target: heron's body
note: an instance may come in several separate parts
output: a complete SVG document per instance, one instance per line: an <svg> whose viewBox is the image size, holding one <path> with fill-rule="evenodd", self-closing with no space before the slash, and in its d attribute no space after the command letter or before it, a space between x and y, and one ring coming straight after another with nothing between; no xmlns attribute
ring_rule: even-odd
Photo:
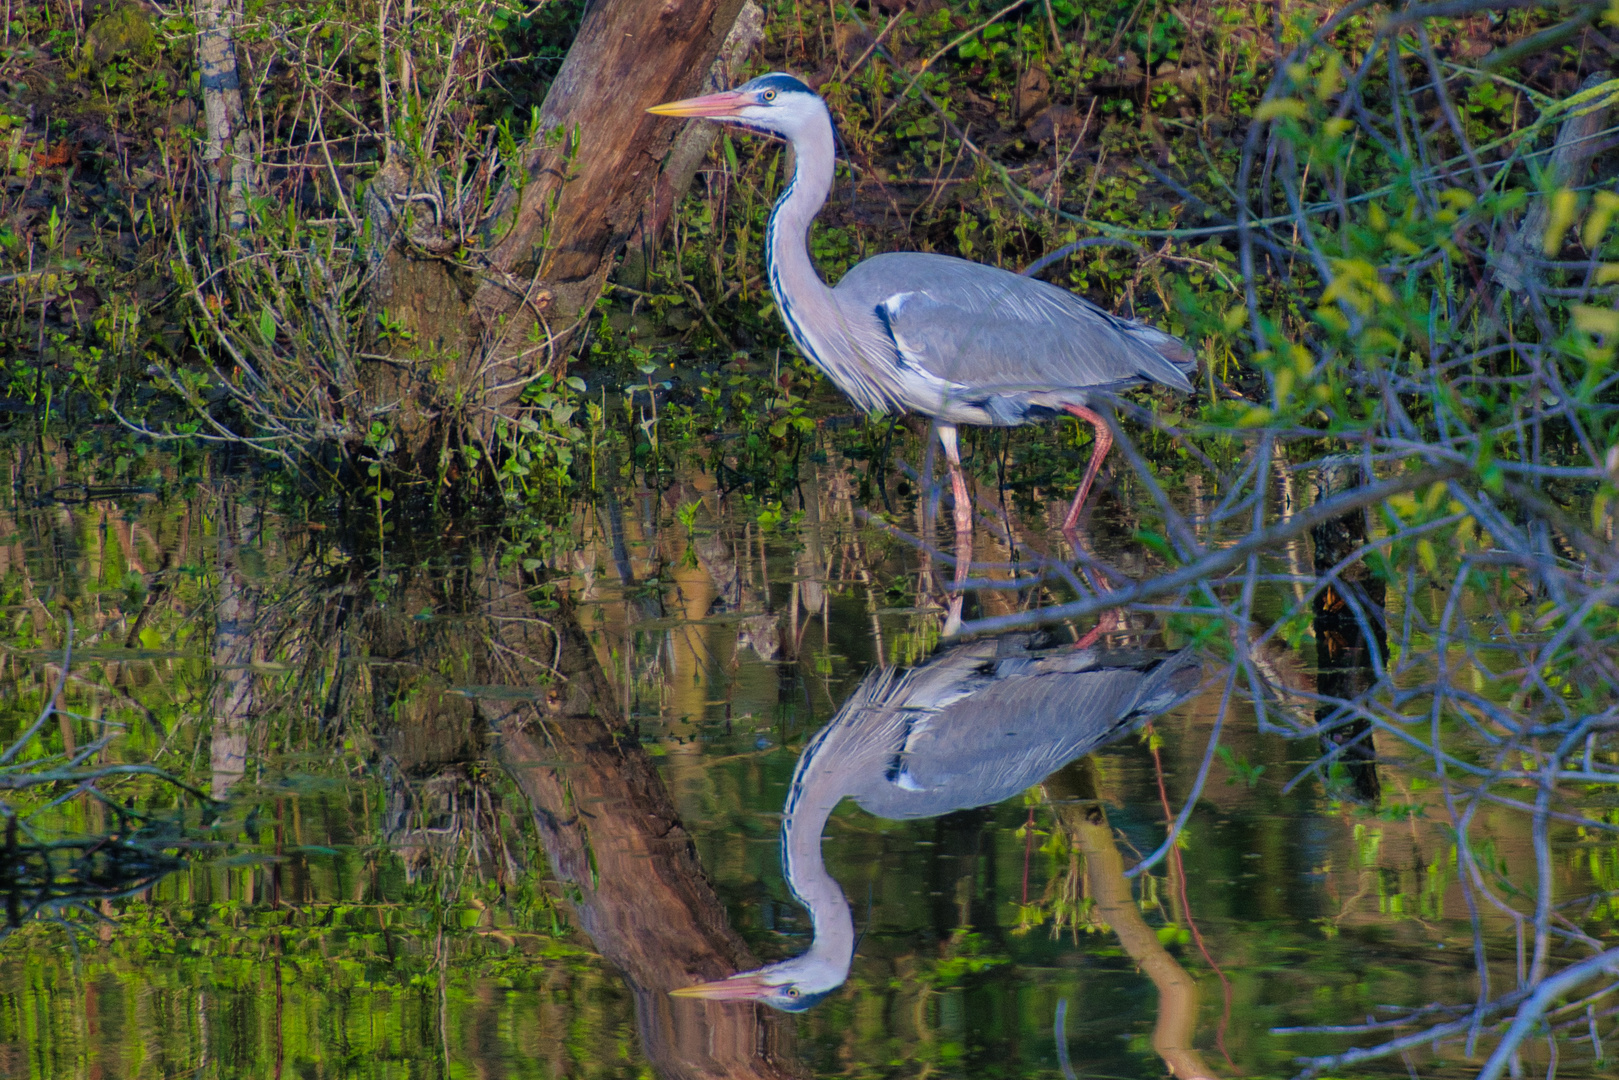
<svg viewBox="0 0 1619 1080"><path fill-rule="evenodd" d="M1089 408L1092 394L1153 382L1189 394L1196 360L1182 342L1145 324L1119 318L1056 286L997 268L937 254L891 252L856 264L833 289L826 286L812 260L807 235L831 188L835 158L832 119L823 101L797 78L774 72L730 91L655 107L663 115L705 117L786 138L794 149L795 173L770 216L766 245L770 285L792 340L860 409L874 413L913 412L933 418L950 466L959 548L971 528L971 510L957 445L957 424L1011 426L1063 411L1090 422L1097 437L1087 471L1063 524L1071 539L1083 504L1113 441L1105 420ZM966 579L966 562L957 564L957 587Z"/></svg>
<svg viewBox="0 0 1619 1080"><path fill-rule="evenodd" d="M832 177L828 118L825 154L798 145L823 133L794 140L797 164L793 179L773 210L766 245L770 284L793 341L860 409L875 413L916 412L948 425L1013 426L1072 407L1087 407L1093 390L1115 391L1154 381L1187 393L1192 389L1185 372L1193 363L1179 341L1146 325L1115 317L1070 292L1034 278L945 255L908 252L882 254L858 263L831 289L823 283L810 258L806 231L827 197Z"/></svg>
<svg viewBox="0 0 1619 1080"><path fill-rule="evenodd" d="M829 292L850 326L864 318L866 329L845 351L869 341L895 392L885 400L861 400L859 385L844 386L834 371L844 369L816 359L843 391L869 410L915 412L951 425L1015 426L1075 406L1088 406L1092 390L1115 391L1152 381L1188 392L1191 388L1184 372L1161 351L1175 340L1143 324L1120 319L1052 284L949 256L921 253L889 253L859 263Z"/></svg>
<svg viewBox="0 0 1619 1080"><path fill-rule="evenodd" d="M1029 634L958 645L910 672L873 672L806 748L797 763L783 817L783 870L794 895L810 912L814 928L813 946L803 956L700 988L698 996L759 998L789 1009L842 983L848 972L855 940L849 904L822 861L822 832L834 808L847 797L875 816L897 819L922 818L1003 801L1037 783L1062 766L1128 733L1147 719L1174 706L1196 687L1201 667L1188 651L1165 657L1071 648L1050 652L1031 651ZM801 993L785 1002L779 995L783 985Z"/></svg>

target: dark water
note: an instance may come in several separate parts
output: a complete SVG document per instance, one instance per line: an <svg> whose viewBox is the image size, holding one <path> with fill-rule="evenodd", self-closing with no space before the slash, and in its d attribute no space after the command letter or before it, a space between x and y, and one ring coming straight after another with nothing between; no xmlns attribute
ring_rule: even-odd
<svg viewBox="0 0 1619 1080"><path fill-rule="evenodd" d="M8 838L4 881L14 926L0 947L0 1077L1060 1076L1062 1050L1081 1077L1185 1075L1291 1075L1295 1055L1333 1053L1369 1036L1275 1033L1281 1027L1388 1020L1413 1007L1473 1000L1473 932L1439 795L1419 778L1385 766L1377 802L1314 776L1283 791L1320 748L1259 734L1242 686L1230 695L1218 648L1192 647L1203 681L1183 701L1055 775L1023 777L979 737L939 816L890 820L843 800L825 825L825 869L842 888L856 940L846 981L805 1012L670 997L667 991L804 953L813 927L783 878L782 817L800 755L872 672L941 663L931 573L914 548L855 518L854 484L835 458L805 479L797 519L774 524L695 473L658 491L634 486L576 508L548 590L494 539L458 533L375 546L244 479L209 475L207 460L132 462L120 487L89 488L66 450L16 452L0 525L6 746L34 722L60 677L67 614L76 630L61 706L2 776L149 762L192 789L149 775L102 775L93 794L64 781L4 792L26 826ZM1148 612L1099 639L1092 664L1149 667L1191 645ZM1185 805L1221 711L1230 758L1215 758L1177 853L1126 884L1120 873L1163 842L1166 814ZM1533 878L1527 820L1482 808L1477 825L1504 880ZM1616 876L1614 846L1559 839L1553 872L1574 893ZM1468 1075L1457 1042L1362 1066L1382 1074ZM1027 758L1053 741L1014 701L1002 700L975 722L1002 725ZM1093 530L1098 547L1131 565L1123 492L1106 495ZM1294 680L1314 679L1309 643L1267 661ZM1039 657L1071 657L1084 622L1034 642ZM1026 515L1013 524L1032 545L1060 551L1047 521ZM1513 924L1485 910L1484 938L1510 958ZM1016 782L1011 796L974 807L988 772ZM975 600L977 614L1012 610L1030 598L1008 591ZM1013 555L986 530L975 555L990 563ZM899 764L877 762L862 783L894 783ZM1096 690L1076 683L1068 707L1083 716Z"/></svg>

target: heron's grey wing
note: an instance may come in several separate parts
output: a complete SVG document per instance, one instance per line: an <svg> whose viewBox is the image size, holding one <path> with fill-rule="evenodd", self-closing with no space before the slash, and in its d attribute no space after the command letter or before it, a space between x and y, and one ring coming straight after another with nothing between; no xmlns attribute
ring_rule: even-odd
<svg viewBox="0 0 1619 1080"><path fill-rule="evenodd" d="M1059 767L1128 729L1120 715L1141 680L1138 672L1126 669L1080 673L1022 674L998 680L980 694L943 712L906 743L895 786L911 793L904 816L929 816L951 810L1000 802L1033 785Z"/></svg>
<svg viewBox="0 0 1619 1080"><path fill-rule="evenodd" d="M1036 279L941 254L892 253L873 257L851 269L833 290L840 304L879 313L903 358L934 376L969 390L1006 394L1123 386L1146 379L1188 393L1193 390L1185 372L1195 368L1195 360L1182 342L1152 327L1113 316L1068 291Z"/></svg>

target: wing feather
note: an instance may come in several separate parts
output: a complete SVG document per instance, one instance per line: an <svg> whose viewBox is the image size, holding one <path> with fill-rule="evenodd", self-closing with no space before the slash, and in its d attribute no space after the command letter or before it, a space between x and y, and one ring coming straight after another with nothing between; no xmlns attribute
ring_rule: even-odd
<svg viewBox="0 0 1619 1080"><path fill-rule="evenodd" d="M1033 278L947 256L919 253L892 253L865 260L850 271L833 290L841 305L875 312L887 328L903 361L967 391L1005 394L1122 387L1150 380L1189 394L1193 389L1186 375L1196 364L1184 343L1147 325L1116 317L1068 291Z"/></svg>

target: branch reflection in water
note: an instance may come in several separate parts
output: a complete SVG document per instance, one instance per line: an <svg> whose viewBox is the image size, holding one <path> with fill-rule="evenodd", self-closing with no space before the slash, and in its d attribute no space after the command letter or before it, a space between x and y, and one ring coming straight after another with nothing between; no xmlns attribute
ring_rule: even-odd
<svg viewBox="0 0 1619 1080"><path fill-rule="evenodd" d="M1017 634L950 647L914 670L879 670L868 676L799 758L784 811L782 845L786 881L813 920L813 944L803 955L721 980L675 990L674 996L762 1002L787 1011L805 1010L847 980L856 943L850 905L822 859L822 834L832 810L847 796L873 815L891 819L926 818L1003 801L1036 784L1066 764L1120 738L1189 697L1199 684L1202 665L1188 649L1172 654L1072 647L1045 650L1043 635Z"/></svg>
<svg viewBox="0 0 1619 1080"><path fill-rule="evenodd" d="M1193 1046L1199 997L1194 981L1163 945L1154 929L1144 919L1124 870L1123 860L1099 798L1094 763L1088 758L1056 773L1044 785L1060 825L1069 837L1073 849L1084 855L1086 878L1096 915L1112 929L1126 953L1151 980L1159 995L1158 1011L1152 1039L1153 1047L1176 1080L1202 1080L1213 1075ZM1056 1028L1060 1061L1066 1064L1067 1058L1063 1019L1063 1002L1060 1006ZM1074 1075L1065 1067L1065 1077Z"/></svg>

